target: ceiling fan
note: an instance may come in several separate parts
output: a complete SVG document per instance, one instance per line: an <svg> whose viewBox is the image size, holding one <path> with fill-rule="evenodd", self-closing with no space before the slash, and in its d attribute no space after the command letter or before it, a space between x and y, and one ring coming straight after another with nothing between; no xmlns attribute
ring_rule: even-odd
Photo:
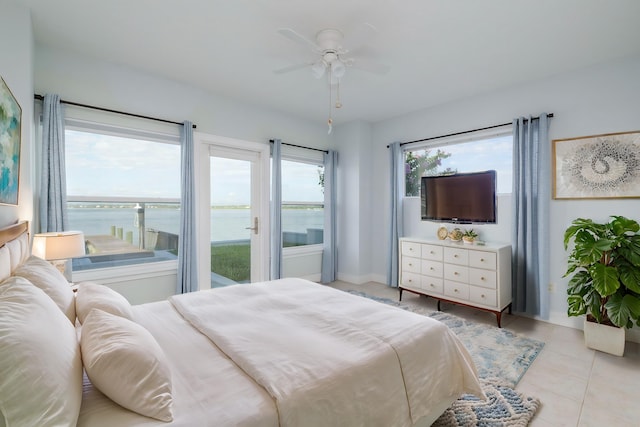
<svg viewBox="0 0 640 427"><path fill-rule="evenodd" d="M304 68L310 68L312 75L319 79L327 74L330 87L329 92L329 112L328 125L330 134L332 129L332 121L331 110L332 106L331 95L331 85L337 85L337 99L334 108L342 108L339 92L340 80L345 75L347 66L380 75L385 74L391 69L386 65L367 60L364 56L361 48L376 35L377 31L373 25L366 23L359 26L346 37L340 30L329 28L318 31L314 41L289 28L280 28L278 33L295 42L310 48L314 55L315 59L274 70L274 74L281 74ZM350 49L344 47L348 45Z"/></svg>
<svg viewBox="0 0 640 427"><path fill-rule="evenodd" d="M390 70L389 66L368 60L362 53L358 57L358 50L376 35L377 31L373 25L367 23L360 25L345 38L344 34L339 30L331 28L318 31L314 41L289 28L281 28L277 32L291 40L307 47L315 54L316 59L274 70L277 75L303 68L310 68L313 75L317 78L321 78L330 71L331 84L337 84L340 78L344 76L347 67L351 67L376 74L385 74ZM345 48L349 45L350 49Z"/></svg>

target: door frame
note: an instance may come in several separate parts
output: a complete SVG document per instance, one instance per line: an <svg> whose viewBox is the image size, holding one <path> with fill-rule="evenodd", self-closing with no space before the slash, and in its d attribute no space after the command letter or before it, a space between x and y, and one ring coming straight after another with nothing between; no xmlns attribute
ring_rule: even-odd
<svg viewBox="0 0 640 427"><path fill-rule="evenodd" d="M210 162L211 150L218 150L222 153L243 152L247 154L257 156L256 173L252 173L252 187L257 193L251 204L257 203L256 210L259 220L259 234L252 237L252 282L269 280L270 239L270 145L226 137L194 132L194 140L195 160L194 169L196 180L196 227L198 236L210 236ZM210 256L211 250L209 237L197 239L199 289L209 289L211 285L210 278ZM256 252L258 257L254 259Z"/></svg>

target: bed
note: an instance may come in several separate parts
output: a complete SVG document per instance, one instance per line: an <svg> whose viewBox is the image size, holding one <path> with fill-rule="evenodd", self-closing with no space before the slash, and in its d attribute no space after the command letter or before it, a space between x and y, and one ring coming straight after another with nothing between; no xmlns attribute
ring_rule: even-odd
<svg viewBox="0 0 640 427"><path fill-rule="evenodd" d="M6 379L0 384L0 425L10 425L150 426L429 426L460 395L467 392L484 398L471 357L455 335L443 324L432 319L301 279L287 279L228 287L174 296L165 301L133 306L111 289L94 283L79 283L76 296L48 263L30 256L26 225L15 225L0 232L0 376Z"/></svg>

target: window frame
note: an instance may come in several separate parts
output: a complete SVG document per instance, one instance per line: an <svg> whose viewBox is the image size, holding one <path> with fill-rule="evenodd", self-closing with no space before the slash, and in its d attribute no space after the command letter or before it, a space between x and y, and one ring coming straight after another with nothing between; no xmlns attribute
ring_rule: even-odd
<svg viewBox="0 0 640 427"><path fill-rule="evenodd" d="M324 152L317 151L304 148L294 147L282 145L282 153L281 158L286 161L295 162L324 167ZM323 226L323 242L316 244L287 247L283 247L283 257L287 257L302 256L312 254L321 253L324 247L324 224ZM321 204L324 212L325 205L324 198ZM281 204L287 204L284 199Z"/></svg>
<svg viewBox="0 0 640 427"><path fill-rule="evenodd" d="M475 131L462 134L442 137L404 145L402 148L403 159L406 159L407 153L426 149L435 149L477 141L487 140L487 139L503 137L513 135L513 129L511 124L489 129ZM402 187L403 198L420 199L420 194L413 196L406 196L406 170L403 174ZM510 193L495 193L498 194L512 194ZM466 172L461 170L461 173ZM513 154L512 159L513 162Z"/></svg>
<svg viewBox="0 0 640 427"><path fill-rule="evenodd" d="M88 113L74 108L65 118L65 135L67 130L132 139L175 145L181 146L179 126L160 123L151 123L138 119L114 117L93 111ZM174 274L177 270L177 259L124 265L99 267L83 270L72 271L72 281L108 281L109 283L126 282L137 279L146 279ZM67 202L123 202L175 203L180 204L181 198L138 197L86 196L67 194ZM68 163L64 167L69 168Z"/></svg>

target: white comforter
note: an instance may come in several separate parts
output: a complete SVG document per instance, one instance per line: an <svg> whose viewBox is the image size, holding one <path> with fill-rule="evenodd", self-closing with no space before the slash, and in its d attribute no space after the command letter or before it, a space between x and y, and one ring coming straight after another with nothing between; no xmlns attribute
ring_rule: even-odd
<svg viewBox="0 0 640 427"><path fill-rule="evenodd" d="M433 420L452 401L464 392L483 396L470 355L456 337L446 326L432 319L299 279L283 279L278 281L219 289L170 297L171 303L184 318L207 337L243 371L256 381L274 399L280 426L410 426L422 419Z"/></svg>

